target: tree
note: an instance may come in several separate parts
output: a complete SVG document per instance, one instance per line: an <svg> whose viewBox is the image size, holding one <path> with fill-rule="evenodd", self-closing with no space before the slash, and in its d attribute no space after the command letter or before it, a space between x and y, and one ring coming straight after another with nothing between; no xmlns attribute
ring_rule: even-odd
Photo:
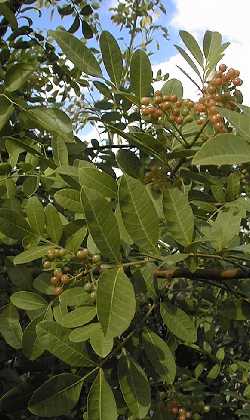
<svg viewBox="0 0 250 420"><path fill-rule="evenodd" d="M18 26L17 17L24 16L28 9L24 2L13 3L1 2L2 24L0 114L1 155L0 178L1 310L0 314L1 352L1 410L5 419L23 418L100 419L250 419L249 348L249 214L250 110L242 102L240 72L220 63L227 45L218 32L206 31L202 48L191 34L181 30L180 35L186 49L175 46L190 66L190 74L181 69L199 90L196 103L183 96L183 86L177 79L158 74L166 82L160 91L155 91L151 65L147 52L159 28L166 37L167 31L153 24L151 18L158 6L165 13L164 6L158 1L149 3L138 1L127 4L120 2L113 12L113 22L128 29L129 45L123 52L111 32L99 30L98 14L93 17L94 3L75 2L47 5L72 18L71 28L51 31L47 37L34 31L32 20L26 15L27 26ZM86 120L99 125L101 142L95 139L89 144L79 139ZM98 45L92 48L87 47L87 39L96 34ZM139 49L137 33L142 33L145 41ZM82 24L84 41L75 35ZM88 88L89 92L81 102L82 88Z"/></svg>

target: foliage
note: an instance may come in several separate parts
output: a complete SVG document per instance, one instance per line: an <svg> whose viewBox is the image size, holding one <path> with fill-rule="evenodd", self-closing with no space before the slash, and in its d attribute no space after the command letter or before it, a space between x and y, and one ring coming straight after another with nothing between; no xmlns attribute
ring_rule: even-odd
<svg viewBox="0 0 250 420"><path fill-rule="evenodd" d="M148 50L156 30L166 31L152 22L156 10L166 11L160 1L119 3L112 11L112 21L129 32L129 45L123 50L111 32L100 30L96 3L76 1L43 3L44 7L71 18L71 26L42 34L35 32L32 20L26 13L37 11L32 1L0 3L1 22L0 149L0 215L1 301L0 322L2 371L0 404L3 419L69 418L94 420L103 419L250 419L249 361L250 277L249 215L250 211L249 170L250 155L249 136L249 108L243 104L239 71L219 64L228 45L217 32L206 31L201 47L191 34L181 30L180 35L184 45L176 48L190 66L190 74L181 69L196 85L200 93L196 102L184 97L182 83L175 78L165 81L161 91L154 91L154 81L168 77L153 77ZM90 144L81 140L83 126L89 121L100 127L100 140L94 139ZM146 41L138 48L138 35L144 34ZM87 40L95 36L94 46L90 48ZM91 94L82 96L82 91L87 88ZM81 22L82 34L77 33Z"/></svg>

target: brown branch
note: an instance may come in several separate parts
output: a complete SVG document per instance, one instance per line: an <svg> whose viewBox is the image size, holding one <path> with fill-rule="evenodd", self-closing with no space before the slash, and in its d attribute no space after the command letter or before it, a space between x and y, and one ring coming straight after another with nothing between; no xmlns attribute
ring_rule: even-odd
<svg viewBox="0 0 250 420"><path fill-rule="evenodd" d="M220 281L230 279L239 279L250 278L250 269L246 269L244 270L239 268L219 269L211 268L213 269L200 269L193 272L186 268L177 268L175 269L169 269L163 270L159 269L155 270L154 275L155 278L164 278L166 279L179 278L199 279Z"/></svg>

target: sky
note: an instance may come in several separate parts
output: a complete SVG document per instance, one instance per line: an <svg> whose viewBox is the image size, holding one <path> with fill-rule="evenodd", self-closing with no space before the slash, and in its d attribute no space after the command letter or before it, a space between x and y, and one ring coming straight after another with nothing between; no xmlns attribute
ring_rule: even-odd
<svg viewBox="0 0 250 420"><path fill-rule="evenodd" d="M155 22L165 26L169 32L169 41L161 39L160 46L160 51L155 53L151 58L154 72L161 68L162 73L170 73L170 78L174 77L182 81L184 88L184 96L193 99L197 98L197 90L176 67L177 63L190 72L185 62L177 53L174 44L182 45L178 34L179 30L186 30L192 33L200 42L206 30L215 30L221 33L225 41L230 41L231 45L226 51L223 61L229 66L241 70L241 76L244 82L242 89L245 105L250 104L250 32L249 28L250 0L237 0L237 3L229 0L162 0L167 10L167 15L162 17ZM102 0L102 5L99 12L103 29L110 30L119 41L120 34L114 25L110 26L110 12L107 10L114 5L117 0ZM62 22L59 16L55 14L52 21L43 13L41 18L36 17L36 22L38 26L53 29L60 25L69 28L69 21L65 17ZM95 130L88 130L85 138L91 138L95 135ZM93 41L89 40L88 45L93 47Z"/></svg>

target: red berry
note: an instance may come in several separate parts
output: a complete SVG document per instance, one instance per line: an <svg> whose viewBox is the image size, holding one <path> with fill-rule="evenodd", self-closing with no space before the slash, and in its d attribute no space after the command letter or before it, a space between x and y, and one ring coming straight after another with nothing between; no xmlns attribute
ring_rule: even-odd
<svg viewBox="0 0 250 420"><path fill-rule="evenodd" d="M220 72L225 72L227 70L227 66L224 64L220 64L219 69Z"/></svg>
<svg viewBox="0 0 250 420"><path fill-rule="evenodd" d="M51 284L55 286L57 286L59 282L58 278L54 276L52 276L50 280Z"/></svg>
<svg viewBox="0 0 250 420"><path fill-rule="evenodd" d="M141 104L144 105L149 105L150 103L150 98L146 97L142 97L144 98L141 98Z"/></svg>
<svg viewBox="0 0 250 420"><path fill-rule="evenodd" d="M64 284L68 284L71 280L71 276L70 278L67 274L63 274L61 278L61 282Z"/></svg>
<svg viewBox="0 0 250 420"><path fill-rule="evenodd" d="M223 83L222 78L218 77L217 77L211 81L211 84L215 86L221 86Z"/></svg>
<svg viewBox="0 0 250 420"><path fill-rule="evenodd" d="M181 125L183 122L183 118L180 116L178 116L175 120L178 125Z"/></svg>
<svg viewBox="0 0 250 420"><path fill-rule="evenodd" d="M171 409L172 414L176 415L177 413L178 415L179 410L177 406L173 406Z"/></svg>
<svg viewBox="0 0 250 420"><path fill-rule="evenodd" d="M236 78L231 82L235 85L233 86L241 86L243 83L242 79L238 78Z"/></svg>
<svg viewBox="0 0 250 420"><path fill-rule="evenodd" d="M54 294L56 295L60 295L62 293L63 289L62 287L56 287L54 290Z"/></svg>
<svg viewBox="0 0 250 420"><path fill-rule="evenodd" d="M176 95L171 95L170 97L170 101L174 103L177 102L177 98L178 99Z"/></svg>

